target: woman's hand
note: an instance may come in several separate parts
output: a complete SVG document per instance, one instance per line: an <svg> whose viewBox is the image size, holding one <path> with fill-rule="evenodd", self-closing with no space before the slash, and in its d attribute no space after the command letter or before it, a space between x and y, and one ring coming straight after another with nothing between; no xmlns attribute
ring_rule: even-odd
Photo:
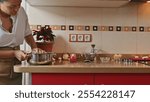
<svg viewBox="0 0 150 102"><path fill-rule="evenodd" d="M14 56L20 61L29 60L27 59L31 57L31 56L25 52L20 50L15 50L14 52ZM39 48L34 48L33 50L32 48L32 53L47 53L45 51Z"/></svg>
<svg viewBox="0 0 150 102"><path fill-rule="evenodd" d="M14 53L15 57L20 61L22 61L27 60L29 56L28 55L28 54L20 50L15 50Z"/></svg>

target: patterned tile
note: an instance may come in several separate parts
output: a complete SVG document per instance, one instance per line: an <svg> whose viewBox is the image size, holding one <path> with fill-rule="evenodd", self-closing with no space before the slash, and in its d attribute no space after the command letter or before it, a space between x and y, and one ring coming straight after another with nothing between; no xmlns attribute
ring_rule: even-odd
<svg viewBox="0 0 150 102"><path fill-rule="evenodd" d="M49 25L45 25L46 28L49 28L51 26Z"/></svg>
<svg viewBox="0 0 150 102"><path fill-rule="evenodd" d="M122 31L121 26L116 26L116 31L121 31L121 29Z"/></svg>
<svg viewBox="0 0 150 102"><path fill-rule="evenodd" d="M84 27L85 26L78 25L76 27L75 25L75 30L82 31L83 31Z"/></svg>
<svg viewBox="0 0 150 102"><path fill-rule="evenodd" d="M125 26L124 28L123 26L123 31L127 31L126 32L130 31L130 27L129 26Z"/></svg>
<svg viewBox="0 0 150 102"><path fill-rule="evenodd" d="M133 26L132 29L132 31L137 31L137 27Z"/></svg>
<svg viewBox="0 0 150 102"><path fill-rule="evenodd" d="M106 31L107 29L107 27L105 26L101 26L101 31Z"/></svg>
<svg viewBox="0 0 150 102"><path fill-rule="evenodd" d="M69 25L69 30L74 30L74 25Z"/></svg>
<svg viewBox="0 0 150 102"><path fill-rule="evenodd" d="M108 29L108 31L113 31L114 30L113 26L109 26Z"/></svg>
<svg viewBox="0 0 150 102"><path fill-rule="evenodd" d="M37 25L37 30L40 30L42 26L41 25Z"/></svg>
<svg viewBox="0 0 150 102"><path fill-rule="evenodd" d="M90 30L90 26L85 26L85 31L89 31Z"/></svg>
<svg viewBox="0 0 150 102"><path fill-rule="evenodd" d="M144 32L144 27L142 26L140 26L139 29L140 32Z"/></svg>
<svg viewBox="0 0 150 102"><path fill-rule="evenodd" d="M150 27L147 27L147 32L150 32Z"/></svg>
<svg viewBox="0 0 150 102"><path fill-rule="evenodd" d="M93 31L98 31L98 26L93 26Z"/></svg>
<svg viewBox="0 0 150 102"><path fill-rule="evenodd" d="M61 25L61 30L66 30L66 26L65 25Z"/></svg>
<svg viewBox="0 0 150 102"><path fill-rule="evenodd" d="M51 25L52 30L61 30L61 27L58 25Z"/></svg>
<svg viewBox="0 0 150 102"><path fill-rule="evenodd" d="M49 26L53 29L51 30L60 30L64 31L62 30L77 31L118 31L122 32L120 31L124 31L129 32L127 31L136 32L150 32L150 27L138 26L139 27L135 26L116 26L110 25L112 26L106 26L102 25L102 26L100 25L30 25L31 30L40 30L41 28L41 27L45 26L49 27Z"/></svg>

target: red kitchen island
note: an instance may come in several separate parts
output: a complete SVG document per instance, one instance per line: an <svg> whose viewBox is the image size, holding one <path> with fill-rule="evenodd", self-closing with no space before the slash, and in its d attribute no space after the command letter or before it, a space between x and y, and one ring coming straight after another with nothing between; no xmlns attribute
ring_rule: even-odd
<svg viewBox="0 0 150 102"><path fill-rule="evenodd" d="M58 63L58 62L51 65L31 65L27 63L20 65L18 65L14 66L14 71L18 73L28 74L28 76L25 76L23 80L24 80L24 83L22 84L42 85L104 85L150 85L150 66L144 65L145 64L133 63L128 64L122 63L114 63L116 62L107 63L95 62L89 63L79 62L75 63L71 63L68 61L63 61L65 62Z"/></svg>

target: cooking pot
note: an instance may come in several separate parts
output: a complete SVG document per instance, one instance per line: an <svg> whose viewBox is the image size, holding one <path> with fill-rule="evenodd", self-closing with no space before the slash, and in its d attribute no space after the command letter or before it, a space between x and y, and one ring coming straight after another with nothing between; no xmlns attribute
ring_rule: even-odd
<svg viewBox="0 0 150 102"><path fill-rule="evenodd" d="M52 58L55 54L51 52L46 52L42 53L31 53L29 54L30 58L28 61L30 64L38 64L36 65L40 64L38 65L45 64L50 64L52 62Z"/></svg>

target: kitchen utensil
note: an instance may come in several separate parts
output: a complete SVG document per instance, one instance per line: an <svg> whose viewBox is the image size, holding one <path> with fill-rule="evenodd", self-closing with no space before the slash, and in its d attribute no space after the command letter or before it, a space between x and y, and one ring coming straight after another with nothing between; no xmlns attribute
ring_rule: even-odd
<svg viewBox="0 0 150 102"><path fill-rule="evenodd" d="M37 65L50 64L52 62L52 58L55 54L51 52L45 52L43 53L30 53L29 56L30 54L30 59L27 61L31 64Z"/></svg>

